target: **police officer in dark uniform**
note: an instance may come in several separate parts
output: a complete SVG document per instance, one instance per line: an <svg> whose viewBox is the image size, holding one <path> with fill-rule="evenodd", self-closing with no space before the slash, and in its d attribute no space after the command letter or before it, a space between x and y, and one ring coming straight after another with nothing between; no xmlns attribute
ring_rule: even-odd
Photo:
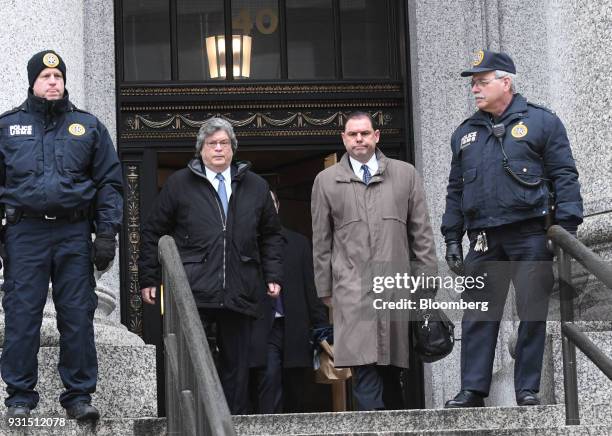
<svg viewBox="0 0 612 436"><path fill-rule="evenodd" d="M485 287L464 292L463 298L473 301L487 301L489 310L465 310L462 323L461 374L461 390L445 407L478 407L484 405L483 399L489 393L497 336L510 281L514 284L520 322L515 353L514 381L517 405L537 405L544 348L549 295L553 287L552 256L546 246L546 225L552 221L551 212L555 212L555 222L574 234L582 220L583 212L578 175L564 126L552 111L529 102L514 90L515 65L507 54L488 51L479 51L471 69L461 72L462 77L472 76L471 89L479 110L459 126L451 137L452 159L444 214L441 229L447 246L446 259L452 271L469 276L483 276ZM470 247L464 265L461 241L466 230L470 241Z"/></svg>
<svg viewBox="0 0 612 436"><path fill-rule="evenodd" d="M37 355L40 343L40 329L50 278L52 283L60 340L59 373L65 389L59 399L69 418L91 420L99 418L99 411L89 403L97 381L97 360L94 338L93 317L98 301L95 293L94 266L100 271L107 269L115 255L115 237L122 221L123 193L120 163L108 131L96 117L75 107L70 101L65 87L66 67L61 57L51 49L33 55L28 64L29 90L27 100L20 106L0 116L0 204L6 217L4 232L4 285L5 337L1 359L1 375L7 386L7 417L23 418L28 416L40 399L36 389L38 370ZM97 233L92 245L91 232Z"/></svg>

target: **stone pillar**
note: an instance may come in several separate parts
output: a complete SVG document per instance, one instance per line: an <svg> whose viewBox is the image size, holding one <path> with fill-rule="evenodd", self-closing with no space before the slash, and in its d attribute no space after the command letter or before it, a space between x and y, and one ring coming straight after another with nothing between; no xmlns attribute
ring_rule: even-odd
<svg viewBox="0 0 612 436"><path fill-rule="evenodd" d="M115 71L114 14L114 2L110 0L87 0L83 2L84 14L83 18L84 26L83 45L84 69L82 74L85 88L83 108L98 117L107 128L117 148L116 126ZM107 290L109 297L112 297L118 306L119 300L120 279L119 270L119 252L110 271L103 275L97 284ZM116 310L109 315L114 322L120 322L120 311Z"/></svg>
<svg viewBox="0 0 612 436"><path fill-rule="evenodd" d="M83 57L84 63L83 78L86 91L84 97L84 108L97 116L107 127L111 136L117 146L116 127L117 114L116 109L115 51L114 18L114 0L84 0L84 7L85 11L84 18L84 48Z"/></svg>

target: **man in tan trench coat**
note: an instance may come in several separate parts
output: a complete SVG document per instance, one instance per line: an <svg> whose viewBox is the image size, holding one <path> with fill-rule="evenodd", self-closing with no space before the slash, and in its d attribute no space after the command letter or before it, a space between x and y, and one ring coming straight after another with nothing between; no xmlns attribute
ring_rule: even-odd
<svg viewBox="0 0 612 436"><path fill-rule="evenodd" d="M334 310L334 354L336 366L353 367L353 394L359 410L375 410L401 406L401 392L399 388L399 371L408 367L409 347L409 323L410 309L390 309L383 303L405 301L417 295L401 285L375 289L373 284L382 277L435 274L436 257L434 241L421 179L413 166L405 162L387 158L376 146L380 138L380 130L375 130L369 113L356 112L348 116L342 138L347 152L338 163L318 174L315 180L312 193L313 257L316 287L319 297Z"/></svg>

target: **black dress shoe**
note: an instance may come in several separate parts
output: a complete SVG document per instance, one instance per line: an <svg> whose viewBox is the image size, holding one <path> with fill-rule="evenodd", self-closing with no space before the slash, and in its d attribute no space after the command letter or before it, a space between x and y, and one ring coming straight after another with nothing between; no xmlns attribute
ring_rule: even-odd
<svg viewBox="0 0 612 436"><path fill-rule="evenodd" d="M540 400L535 392L530 390L522 390L516 392L516 400L518 406L532 406L541 404Z"/></svg>
<svg viewBox="0 0 612 436"><path fill-rule="evenodd" d="M80 401L65 409L68 417L68 418L75 419L78 421L93 421L99 419L100 415L98 410L93 406L87 402L83 401Z"/></svg>
<svg viewBox="0 0 612 436"><path fill-rule="evenodd" d="M454 408L477 407L484 407L484 403L483 396L475 392L467 390L461 390L453 399L449 400L445 403L445 408Z"/></svg>
<svg viewBox="0 0 612 436"><path fill-rule="evenodd" d="M17 404L9 406L6 414L6 418L26 418L30 416L31 409L27 404L23 403L17 403Z"/></svg>

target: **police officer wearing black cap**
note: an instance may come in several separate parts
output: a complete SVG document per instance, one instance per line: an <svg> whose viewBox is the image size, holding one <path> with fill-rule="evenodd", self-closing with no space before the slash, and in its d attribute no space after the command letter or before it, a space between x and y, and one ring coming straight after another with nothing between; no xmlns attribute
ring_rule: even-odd
<svg viewBox="0 0 612 436"><path fill-rule="evenodd" d="M100 418L98 410L90 404L97 380L97 359L94 338L93 317L98 301L95 293L94 266L100 271L107 269L115 256L115 238L122 221L123 193L121 169L116 151L106 128L96 117L75 107L70 101L65 87L66 66L62 58L50 49L33 55L27 66L30 89L26 101L20 106L0 116L0 206L6 218L4 230L4 293L5 331L1 362L1 375L7 386L7 417L26 418L37 405L40 395L35 391L38 375L37 355L40 343L40 329L51 278L60 340L59 373L65 389L58 399L70 418L89 420ZM92 246L91 232L97 233Z"/></svg>
<svg viewBox="0 0 612 436"><path fill-rule="evenodd" d="M471 88L478 110L458 127L451 137L452 158L445 209L441 229L447 246L446 259L451 270L458 274L483 277L485 287L464 292L463 298L473 301L488 301L489 311L465 310L462 323L461 374L461 390L445 407L481 407L489 391L498 332L510 281L514 284L520 321L516 346L514 380L517 405L524 406L541 404L538 396L544 348L549 295L553 287L552 256L546 246L546 225L555 222L574 234L583 217L583 212L578 175L564 126L557 116L548 109L529 102L514 90L515 65L507 54L480 50L471 69L461 72L462 77L472 77ZM466 230L470 241L470 248L464 263L461 241Z"/></svg>

